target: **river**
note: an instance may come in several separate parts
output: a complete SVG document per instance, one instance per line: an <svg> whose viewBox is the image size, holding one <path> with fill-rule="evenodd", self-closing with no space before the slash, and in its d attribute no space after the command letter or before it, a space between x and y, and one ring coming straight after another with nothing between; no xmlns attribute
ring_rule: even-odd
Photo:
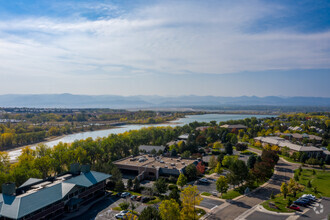
<svg viewBox="0 0 330 220"><path fill-rule="evenodd" d="M71 134L62 137L45 143L47 146L52 147L56 145L60 142L67 143L71 143L77 140L85 139L90 137L94 139L98 137L106 137L111 134L117 134L132 130L136 130L147 127L168 126L174 127L177 126L182 126L190 123L195 121L200 122L206 122L215 121L218 123L222 121L235 120L243 119L253 117L259 118L272 117L276 117L273 115L256 115L234 114L205 114L203 115L190 115L171 122L162 124L144 125L140 125L136 124L119 126L115 128L102 130L91 131ZM15 150L8 151L9 155L11 161L14 161L21 153L21 149L13 149ZM31 145L31 149L35 149L38 144L33 144L35 145Z"/></svg>

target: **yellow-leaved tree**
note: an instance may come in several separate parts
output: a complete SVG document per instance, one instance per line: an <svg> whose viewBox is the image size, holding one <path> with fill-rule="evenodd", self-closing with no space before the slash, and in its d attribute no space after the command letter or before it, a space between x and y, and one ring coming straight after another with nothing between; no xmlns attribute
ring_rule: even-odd
<svg viewBox="0 0 330 220"><path fill-rule="evenodd" d="M176 220L180 219L180 208L178 203L173 199L169 200L163 200L160 205L159 207L159 211L162 219L165 220Z"/></svg>
<svg viewBox="0 0 330 220"><path fill-rule="evenodd" d="M192 186L190 185L182 191L181 195L182 205L182 209L180 213L180 216L182 220L189 220L198 219L198 217L196 214L195 210L195 206L200 204L200 203L203 199L199 194L199 193L196 186Z"/></svg>

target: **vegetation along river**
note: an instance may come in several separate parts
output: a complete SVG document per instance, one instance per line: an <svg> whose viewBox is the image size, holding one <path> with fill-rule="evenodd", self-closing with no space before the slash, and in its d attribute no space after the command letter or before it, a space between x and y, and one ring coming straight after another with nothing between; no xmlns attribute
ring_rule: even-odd
<svg viewBox="0 0 330 220"><path fill-rule="evenodd" d="M94 139L98 137L106 137L111 134L117 134L132 130L136 130L147 127L164 126L171 126L173 127L178 126L182 126L191 123L195 121L200 122L206 122L215 121L218 123L222 121L236 120L254 117L258 118L273 117L275 115L257 115L235 114L205 114L201 115L190 115L180 119L166 123L161 124L157 124L149 125L151 124L143 125L138 125L136 124L119 126L115 128L109 129L92 131L76 133L64 136L55 140L50 141L45 143L47 146L52 147L56 145L60 142L67 143L71 143L76 140L85 139L90 137ZM8 152L11 161L15 160L17 156L21 155L21 149L15 149ZM35 144L30 146L33 150L36 148L37 144Z"/></svg>

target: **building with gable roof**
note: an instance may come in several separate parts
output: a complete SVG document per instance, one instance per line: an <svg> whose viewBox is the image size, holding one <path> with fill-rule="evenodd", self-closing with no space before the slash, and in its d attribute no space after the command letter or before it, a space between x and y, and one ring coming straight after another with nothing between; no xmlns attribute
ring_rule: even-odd
<svg viewBox="0 0 330 220"><path fill-rule="evenodd" d="M37 219L57 219L65 213L77 210L80 206L88 203L105 194L106 180L112 176L110 175L94 171L90 171L89 165L72 164L70 168L70 172L43 180L39 179L31 178L16 189L15 183L7 183L2 185L2 194L0 194L0 219L24 219L28 220Z"/></svg>

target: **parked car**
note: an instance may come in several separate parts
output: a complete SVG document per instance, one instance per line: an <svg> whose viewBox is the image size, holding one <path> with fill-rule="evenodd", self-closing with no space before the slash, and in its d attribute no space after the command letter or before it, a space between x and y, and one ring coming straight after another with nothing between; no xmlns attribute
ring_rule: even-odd
<svg viewBox="0 0 330 220"><path fill-rule="evenodd" d="M297 200L297 201L292 202L296 205L302 206L306 207L308 204L306 202L300 201Z"/></svg>
<svg viewBox="0 0 330 220"><path fill-rule="evenodd" d="M148 197L142 197L141 202L145 203L149 201L151 199Z"/></svg>
<svg viewBox="0 0 330 220"><path fill-rule="evenodd" d="M117 197L121 197L121 194L123 194L119 192L114 195Z"/></svg>
<svg viewBox="0 0 330 220"><path fill-rule="evenodd" d="M208 184L209 182L207 179L203 178L202 178L198 180L198 183L203 184Z"/></svg>
<svg viewBox="0 0 330 220"><path fill-rule="evenodd" d="M210 193L214 196L218 196L218 192L217 191L213 191Z"/></svg>
<svg viewBox="0 0 330 220"><path fill-rule="evenodd" d="M122 198L125 198L131 195L129 192L123 192L121 195Z"/></svg>
<svg viewBox="0 0 330 220"><path fill-rule="evenodd" d="M295 200L297 201L301 201L306 203L309 204L313 203L313 201L308 199L298 198L300 199Z"/></svg>
<svg viewBox="0 0 330 220"><path fill-rule="evenodd" d="M129 198L132 200L136 200L137 196L135 195L133 195Z"/></svg>
<svg viewBox="0 0 330 220"><path fill-rule="evenodd" d="M289 208L297 211L301 211L300 207L296 205L293 204L289 206Z"/></svg>
<svg viewBox="0 0 330 220"><path fill-rule="evenodd" d="M305 194L303 195L299 198L304 198L305 199L306 198L313 201L317 201L316 197L310 194Z"/></svg>
<svg viewBox="0 0 330 220"><path fill-rule="evenodd" d="M122 211L114 216L116 217L114 218L119 219L125 219L128 213L130 213L130 211L126 210L124 211Z"/></svg>
<svg viewBox="0 0 330 220"><path fill-rule="evenodd" d="M142 197L141 196L137 196L136 201L140 201Z"/></svg>

